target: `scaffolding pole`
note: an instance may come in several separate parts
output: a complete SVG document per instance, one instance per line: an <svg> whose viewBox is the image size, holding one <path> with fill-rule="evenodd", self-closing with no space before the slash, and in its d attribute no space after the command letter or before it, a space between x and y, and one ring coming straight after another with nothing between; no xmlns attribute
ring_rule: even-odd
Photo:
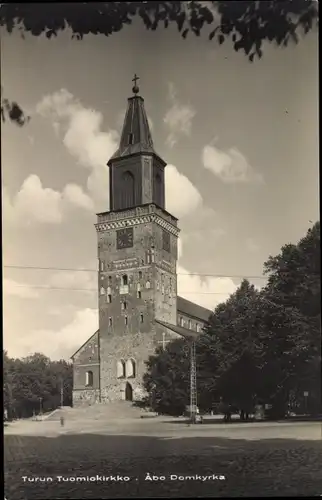
<svg viewBox="0 0 322 500"><path fill-rule="evenodd" d="M197 384L196 361L196 342L192 339L190 350L190 414L191 422L194 423L196 422L197 406Z"/></svg>

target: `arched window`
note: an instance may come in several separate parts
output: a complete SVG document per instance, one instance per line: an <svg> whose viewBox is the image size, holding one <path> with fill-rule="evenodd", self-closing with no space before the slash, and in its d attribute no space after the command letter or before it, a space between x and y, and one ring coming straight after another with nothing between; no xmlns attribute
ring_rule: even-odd
<svg viewBox="0 0 322 500"><path fill-rule="evenodd" d="M142 295L140 290L138 290L137 293L137 298L140 299L141 299Z"/></svg>
<svg viewBox="0 0 322 500"><path fill-rule="evenodd" d="M192 325L190 318L188 321L188 329L191 329L191 323Z"/></svg>
<svg viewBox="0 0 322 500"><path fill-rule="evenodd" d="M160 206L162 206L162 181L161 177L159 173L158 172L155 176L154 181L154 199L156 204Z"/></svg>
<svg viewBox="0 0 322 500"><path fill-rule="evenodd" d="M147 281L146 284L146 288L148 289L152 288L151 287L150 281Z"/></svg>
<svg viewBox="0 0 322 500"><path fill-rule="evenodd" d="M121 309L124 310L128 309L127 308L127 302L126 301L122 301L121 305Z"/></svg>
<svg viewBox="0 0 322 500"><path fill-rule="evenodd" d="M184 321L183 317L180 317L179 320L179 325L183 327L184 325Z"/></svg>
<svg viewBox="0 0 322 500"><path fill-rule="evenodd" d="M136 374L136 364L134 360L132 359L128 359L126 362L126 377L129 378L135 378Z"/></svg>
<svg viewBox="0 0 322 500"><path fill-rule="evenodd" d="M124 318L125 325L127 326L128 324L128 318L126 315Z"/></svg>
<svg viewBox="0 0 322 500"><path fill-rule="evenodd" d="M133 207L135 204L135 181L134 177L132 173L128 171L127 171L123 174L122 179L121 200L121 204L122 208L126 208Z"/></svg>
<svg viewBox="0 0 322 500"><path fill-rule="evenodd" d="M123 275L122 278L122 286L127 286L128 284L128 277L127 275Z"/></svg>
<svg viewBox="0 0 322 500"><path fill-rule="evenodd" d="M109 317L109 326L112 327L113 323L112 317Z"/></svg>
<svg viewBox="0 0 322 500"><path fill-rule="evenodd" d="M117 361L117 378L124 378L126 373L125 367L126 367L125 361L122 359Z"/></svg>
<svg viewBox="0 0 322 500"><path fill-rule="evenodd" d="M140 323L143 323L144 321L144 317L143 313L140 313Z"/></svg>
<svg viewBox="0 0 322 500"><path fill-rule="evenodd" d="M86 378L85 383L86 387L92 387L93 385L93 372L91 371L87 371L86 374Z"/></svg>
<svg viewBox="0 0 322 500"><path fill-rule="evenodd" d="M105 295L105 291L104 287L101 287L100 291L100 295Z"/></svg>

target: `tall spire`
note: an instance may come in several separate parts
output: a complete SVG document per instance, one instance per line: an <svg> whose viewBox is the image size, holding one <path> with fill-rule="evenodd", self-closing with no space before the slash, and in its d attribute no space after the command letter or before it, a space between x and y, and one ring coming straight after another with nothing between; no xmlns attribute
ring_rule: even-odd
<svg viewBox="0 0 322 500"><path fill-rule="evenodd" d="M137 153L152 153L156 154L144 105L144 99L139 94L139 88L137 84L139 78L135 73L133 80L134 84L132 91L134 95L128 99L128 104L118 149L111 158L111 160L131 155Z"/></svg>

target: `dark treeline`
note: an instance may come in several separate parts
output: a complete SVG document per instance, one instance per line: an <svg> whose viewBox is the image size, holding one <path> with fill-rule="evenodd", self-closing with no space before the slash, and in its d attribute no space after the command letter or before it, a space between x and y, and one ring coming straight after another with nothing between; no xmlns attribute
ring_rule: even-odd
<svg viewBox="0 0 322 500"><path fill-rule="evenodd" d="M47 357L42 354L36 353L34 355L19 359L10 358L6 352L3 353L4 385L4 409L8 419L25 418L44 412L48 412L55 409L61 405L61 389L63 389L63 405L68 406L72 404L72 365L63 360L57 361L52 361Z"/></svg>
<svg viewBox="0 0 322 500"><path fill-rule="evenodd" d="M268 277L267 285L259 291L245 279L233 295L224 303L217 306L210 318L208 326L196 345L199 406L201 410L209 410L213 404L222 399L224 406L230 405L251 413L257 403L271 405L271 416L280 418L288 410L298 413L316 414L321 412L321 301L320 278L320 224L318 221L297 244L285 244L277 257L270 257L264 265L264 272ZM149 360L145 383L155 410L161 413L176 415L181 414L189 401L189 376L190 362L187 341L177 340L167 346L163 352L160 348Z"/></svg>

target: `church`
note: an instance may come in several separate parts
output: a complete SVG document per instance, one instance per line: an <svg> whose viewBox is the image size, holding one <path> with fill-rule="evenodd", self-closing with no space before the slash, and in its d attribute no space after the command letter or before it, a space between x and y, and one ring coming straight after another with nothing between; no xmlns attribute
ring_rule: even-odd
<svg viewBox="0 0 322 500"><path fill-rule="evenodd" d="M165 162L155 150L143 101L134 77L133 96L129 98L118 150L109 160L110 211L98 214L96 223L98 258L98 290L99 328L73 355L73 406L89 405L117 400L138 401L144 397L143 376L146 371L146 362L158 347L165 348L166 344L180 335L181 330L201 333L212 312L177 295L177 242L179 233L178 219L165 210Z"/></svg>

